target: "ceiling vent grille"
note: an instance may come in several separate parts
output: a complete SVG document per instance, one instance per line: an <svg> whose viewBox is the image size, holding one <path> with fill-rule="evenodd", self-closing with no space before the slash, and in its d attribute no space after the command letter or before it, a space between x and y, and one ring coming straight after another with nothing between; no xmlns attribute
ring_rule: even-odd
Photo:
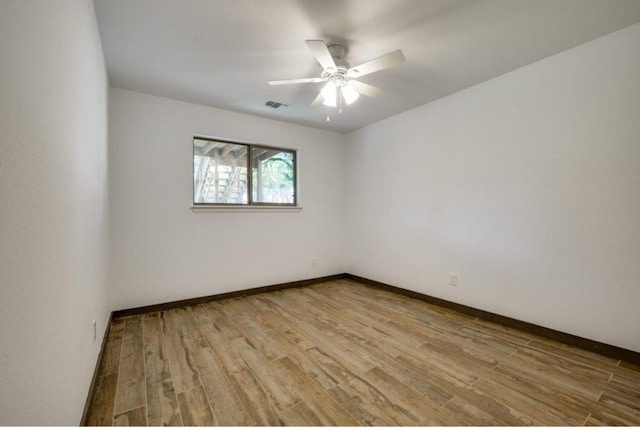
<svg viewBox="0 0 640 427"><path fill-rule="evenodd" d="M283 107L287 107L287 104L285 104L273 101L267 101L265 104L265 105L274 109L277 109Z"/></svg>

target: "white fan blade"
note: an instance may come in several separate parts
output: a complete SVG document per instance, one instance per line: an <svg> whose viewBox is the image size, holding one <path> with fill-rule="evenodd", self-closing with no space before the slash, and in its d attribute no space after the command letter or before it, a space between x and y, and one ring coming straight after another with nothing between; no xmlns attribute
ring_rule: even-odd
<svg viewBox="0 0 640 427"><path fill-rule="evenodd" d="M356 91L361 94L373 98L378 98L382 96L383 92L382 90L374 86L355 80L350 80L347 84L351 87Z"/></svg>
<svg viewBox="0 0 640 427"><path fill-rule="evenodd" d="M314 100L311 104L311 106L316 106L320 105L324 102L324 98L321 92Z"/></svg>
<svg viewBox="0 0 640 427"><path fill-rule="evenodd" d="M325 80L321 78L303 78L301 79L284 80L272 81L268 81L269 86L270 85L284 85L289 84L310 83L317 83L322 82Z"/></svg>
<svg viewBox="0 0 640 427"><path fill-rule="evenodd" d="M348 75L351 77L358 77L378 71L405 62L405 58L401 50L396 50L396 51L386 54L364 63L353 67L348 70Z"/></svg>
<svg viewBox="0 0 640 427"><path fill-rule="evenodd" d="M318 61L323 68L324 69L331 69L336 70L337 68L335 63L324 41L320 40L306 40L307 45Z"/></svg>

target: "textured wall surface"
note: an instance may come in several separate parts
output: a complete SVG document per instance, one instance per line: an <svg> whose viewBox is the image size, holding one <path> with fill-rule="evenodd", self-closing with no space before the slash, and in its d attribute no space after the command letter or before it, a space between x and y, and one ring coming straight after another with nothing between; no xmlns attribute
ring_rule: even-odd
<svg viewBox="0 0 640 427"><path fill-rule="evenodd" d="M640 195L640 84L640 25L635 25L350 134L347 143L347 272L588 338L640 351L639 313ZM458 286L449 286L449 273L458 273Z"/></svg>
<svg viewBox="0 0 640 427"><path fill-rule="evenodd" d="M110 89L110 213L112 237L113 308L121 309L335 274L344 272L343 241L343 184L344 178L343 135L118 89ZM193 134L225 138L298 150L300 211L197 213L191 212L193 177ZM311 265L311 258L316 258L316 267Z"/></svg>
<svg viewBox="0 0 640 427"><path fill-rule="evenodd" d="M110 309L107 304L107 120L107 77L92 1L49 1L3 0L0 5L0 176L0 424L77 424L80 420ZM97 322L97 338L93 339L92 320Z"/></svg>

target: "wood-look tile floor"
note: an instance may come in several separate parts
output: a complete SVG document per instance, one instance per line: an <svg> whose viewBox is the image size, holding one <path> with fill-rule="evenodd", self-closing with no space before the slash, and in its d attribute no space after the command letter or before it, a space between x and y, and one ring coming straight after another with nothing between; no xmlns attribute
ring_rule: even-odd
<svg viewBox="0 0 640 427"><path fill-rule="evenodd" d="M214 302L191 307L117 319L112 324L87 423L102 425L370 425L585 425L640 424L640 368L402 296L346 280L341 280L300 288Z"/></svg>

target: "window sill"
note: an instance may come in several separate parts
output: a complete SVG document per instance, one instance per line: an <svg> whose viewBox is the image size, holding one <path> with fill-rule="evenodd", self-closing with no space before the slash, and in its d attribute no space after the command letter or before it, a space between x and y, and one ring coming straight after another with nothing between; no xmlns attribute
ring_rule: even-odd
<svg viewBox="0 0 640 427"><path fill-rule="evenodd" d="M299 206L248 206L191 206L190 209L195 213L218 213L241 212L300 212L303 208Z"/></svg>

